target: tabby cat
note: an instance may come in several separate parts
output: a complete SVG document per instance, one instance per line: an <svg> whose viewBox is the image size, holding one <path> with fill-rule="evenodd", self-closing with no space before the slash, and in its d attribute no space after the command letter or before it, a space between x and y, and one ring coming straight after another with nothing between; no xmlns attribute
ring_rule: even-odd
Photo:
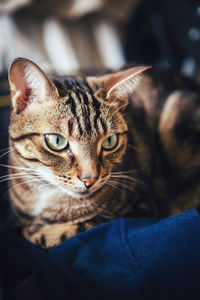
<svg viewBox="0 0 200 300"><path fill-rule="evenodd" d="M21 225L23 234L29 241L43 248L49 248L57 245L76 234L106 221L124 216L142 217L169 216L191 208L199 208L200 186L200 88L195 83L168 70L138 66L95 77L48 77L35 63L19 57L12 62L9 72L9 78L12 102L9 132L10 136L9 174L10 178L10 197L13 211Z"/></svg>

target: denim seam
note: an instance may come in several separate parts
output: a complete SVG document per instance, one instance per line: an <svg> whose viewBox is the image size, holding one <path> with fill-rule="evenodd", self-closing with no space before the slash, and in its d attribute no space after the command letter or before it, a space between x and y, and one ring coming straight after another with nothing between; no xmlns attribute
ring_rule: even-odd
<svg viewBox="0 0 200 300"><path fill-rule="evenodd" d="M131 246L127 236L127 220L123 218L120 222L120 238L123 249L128 259L130 265L133 272L136 276L138 278L142 277L140 276L145 276L146 280L147 278L147 277L144 271L142 271L142 267L140 263L138 261L135 254L134 255L134 251Z"/></svg>

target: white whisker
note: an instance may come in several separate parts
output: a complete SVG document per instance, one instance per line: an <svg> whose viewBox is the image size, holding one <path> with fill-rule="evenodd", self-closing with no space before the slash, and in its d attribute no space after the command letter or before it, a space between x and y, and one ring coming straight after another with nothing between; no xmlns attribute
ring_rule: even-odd
<svg viewBox="0 0 200 300"><path fill-rule="evenodd" d="M34 169L30 167L18 167L10 165L0 164L1 167L4 167L10 169L18 170L26 172L27 174L31 174L35 175L40 176L41 172L38 170ZM52 173L47 170L45 170L46 173L52 175L50 174ZM13 173L12 175L14 175Z"/></svg>
<svg viewBox="0 0 200 300"><path fill-rule="evenodd" d="M117 174L113 175L111 175L111 179L112 178L127 179L131 181L137 182L136 181L138 180L135 178L131 177L127 175Z"/></svg>
<svg viewBox="0 0 200 300"><path fill-rule="evenodd" d="M35 171L35 169L29 167L25 168L27 167L18 167L10 165L0 164L1 167L10 168L10 169L23 170L28 170L29 171L30 170Z"/></svg>
<svg viewBox="0 0 200 300"><path fill-rule="evenodd" d="M126 171L121 171L113 172L109 173L112 175L117 174L123 174L136 173L139 171L137 170L130 170Z"/></svg>
<svg viewBox="0 0 200 300"><path fill-rule="evenodd" d="M1 149L0 148L0 152L6 151L10 149L10 147L5 148Z"/></svg>
<svg viewBox="0 0 200 300"><path fill-rule="evenodd" d="M11 187L8 191L9 192L13 189L14 189L19 186L25 184L34 182L38 182L41 183L41 179L37 178L38 179L27 180L29 181L24 181L15 185Z"/></svg>
<svg viewBox="0 0 200 300"><path fill-rule="evenodd" d="M135 183L138 183L143 184L143 182L137 178L130 176L129 176L125 174L114 174L112 173L110 177L111 178L113 179L118 178L123 180L127 180L131 181Z"/></svg>
<svg viewBox="0 0 200 300"><path fill-rule="evenodd" d="M111 187L116 190L117 188L117 190L121 190L117 183L116 182L112 182L108 181L104 184L107 185L110 187Z"/></svg>
<svg viewBox="0 0 200 300"><path fill-rule="evenodd" d="M119 181L120 180L113 179L108 181L112 183L117 183L118 185L118 187L122 187L131 191L135 190L134 189L134 187L130 187L130 185L128 185Z"/></svg>
<svg viewBox="0 0 200 300"><path fill-rule="evenodd" d="M138 147L128 144L127 143L127 147L128 147L135 150L135 151L139 151L138 148Z"/></svg>
<svg viewBox="0 0 200 300"><path fill-rule="evenodd" d="M24 179L22 178L27 179L27 174L26 177L24 175L20 175L22 176L10 177L8 175L8 177L1 179L0 178L0 183L8 181L14 179ZM28 175L29 178L32 178L30 177L32 176Z"/></svg>
<svg viewBox="0 0 200 300"><path fill-rule="evenodd" d="M108 121L109 123L111 119L121 108L122 108L128 105L128 103L126 103L122 105L117 109L113 112Z"/></svg>
<svg viewBox="0 0 200 300"><path fill-rule="evenodd" d="M0 160L2 158L11 152L15 150L16 149L10 147L6 149L6 153L5 151L1 156L0 154Z"/></svg>
<svg viewBox="0 0 200 300"><path fill-rule="evenodd" d="M110 122L110 124L111 128L120 118L123 118L127 115L131 114L133 112L128 112L126 113L125 113L121 115L117 118L114 120ZM110 121L110 119L108 120Z"/></svg>
<svg viewBox="0 0 200 300"><path fill-rule="evenodd" d="M109 106L107 112L105 119L107 120L108 114L111 108L114 103L118 98L118 96L116 96Z"/></svg>
<svg viewBox="0 0 200 300"><path fill-rule="evenodd" d="M14 177L21 175L30 175L34 176L39 174L36 172L30 171L32 172L19 172L12 174L12 173L5 175L1 176L0 179L6 177L11 177L9 178Z"/></svg>

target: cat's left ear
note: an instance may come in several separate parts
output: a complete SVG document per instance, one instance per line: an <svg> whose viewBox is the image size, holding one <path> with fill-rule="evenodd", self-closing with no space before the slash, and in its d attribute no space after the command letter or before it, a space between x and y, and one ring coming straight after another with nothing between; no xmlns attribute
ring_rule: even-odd
<svg viewBox="0 0 200 300"><path fill-rule="evenodd" d="M109 74L104 75L100 77L97 77L97 85L98 85L104 89L106 94L106 100L109 102L113 102L116 98L115 105L121 105L121 102L124 103L128 102L128 97L134 92L138 85L142 77L141 74L146 70L152 67L148 66L137 66L128 69L122 70Z"/></svg>

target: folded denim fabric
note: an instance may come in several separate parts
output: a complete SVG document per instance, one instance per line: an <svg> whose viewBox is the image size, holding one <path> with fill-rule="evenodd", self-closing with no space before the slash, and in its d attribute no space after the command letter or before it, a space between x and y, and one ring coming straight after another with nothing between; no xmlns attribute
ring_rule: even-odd
<svg viewBox="0 0 200 300"><path fill-rule="evenodd" d="M105 300L120 299L124 300L141 299L200 299L200 215L193 209L179 215L164 219L144 219L124 218L109 222L77 235L60 245L49 250L43 250L29 243L14 229L6 230L1 238L1 260L3 275L3 283L6 299L18 300L27 299L53 299L57 300L80 299L101 299Z"/></svg>

